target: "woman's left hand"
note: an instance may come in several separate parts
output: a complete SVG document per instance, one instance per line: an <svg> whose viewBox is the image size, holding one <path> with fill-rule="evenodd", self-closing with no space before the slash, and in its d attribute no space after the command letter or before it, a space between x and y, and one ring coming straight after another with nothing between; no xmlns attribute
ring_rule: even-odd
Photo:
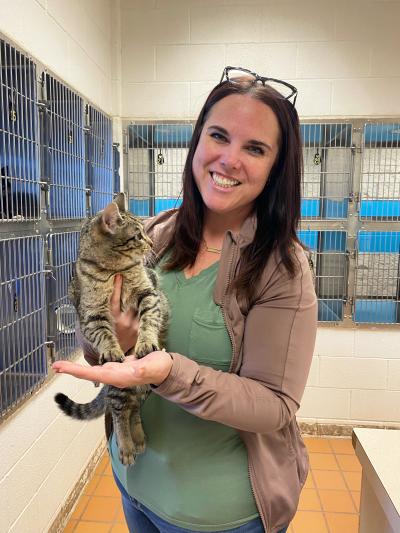
<svg viewBox="0 0 400 533"><path fill-rule="evenodd" d="M51 366L56 373L61 373L68 374L81 379L112 385L119 388L127 388L145 384L160 385L168 376L172 367L172 359L169 353L164 351L155 351L150 353L141 359L137 359L133 356L127 356L122 363L114 362L108 362L102 365L91 366L87 366L67 361L57 361Z"/></svg>

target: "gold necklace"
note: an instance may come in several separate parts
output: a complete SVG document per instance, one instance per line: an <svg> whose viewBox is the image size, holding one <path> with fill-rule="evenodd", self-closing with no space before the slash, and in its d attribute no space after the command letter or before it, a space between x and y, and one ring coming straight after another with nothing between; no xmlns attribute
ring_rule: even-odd
<svg viewBox="0 0 400 533"><path fill-rule="evenodd" d="M205 240L203 240L204 248L205 246L206 251L213 253L220 254L222 251L222 249L220 249L213 247L208 246Z"/></svg>

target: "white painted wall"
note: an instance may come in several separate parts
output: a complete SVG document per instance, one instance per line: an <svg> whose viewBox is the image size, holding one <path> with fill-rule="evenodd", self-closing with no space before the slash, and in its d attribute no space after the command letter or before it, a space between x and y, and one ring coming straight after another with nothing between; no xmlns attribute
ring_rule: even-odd
<svg viewBox="0 0 400 533"><path fill-rule="evenodd" d="M67 83L80 92L107 113L112 111L111 56L111 26L113 7L113 0L0 0L0 31L58 75Z"/></svg>
<svg viewBox="0 0 400 533"><path fill-rule="evenodd" d="M88 422L76 421L68 418L59 411L53 399L55 393L62 392L79 402L88 402L99 392L92 384L63 375L58 375L45 387L41 389L15 413L0 426L0 436L3 450L0 456L0 499L1 503L0 522L0 531L14 533L36 533L48 531L59 511L84 471L92 456L104 439L104 421L100 419Z"/></svg>
<svg viewBox="0 0 400 533"><path fill-rule="evenodd" d="M299 419L307 423L324 422L356 425L363 423L396 424L400 423L400 332L398 328L393 330L376 327L347 329L338 326L324 327L318 329L315 351L311 371L301 407L298 413Z"/></svg>
<svg viewBox="0 0 400 533"><path fill-rule="evenodd" d="M399 113L400 65L396 52L400 45L398 25L400 18L400 2L375 0L121 0L122 39L122 111L126 118L192 118L196 116L210 88L218 81L225 65L245 66L267 76L282 78L293 83L299 89L298 108L301 117L348 116L372 116L395 115Z"/></svg>

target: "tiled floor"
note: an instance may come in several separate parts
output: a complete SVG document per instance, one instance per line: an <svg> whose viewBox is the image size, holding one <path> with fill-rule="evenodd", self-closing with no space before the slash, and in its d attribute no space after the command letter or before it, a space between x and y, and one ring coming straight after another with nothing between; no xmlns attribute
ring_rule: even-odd
<svg viewBox="0 0 400 533"><path fill-rule="evenodd" d="M358 515L361 480L361 467L354 453L350 439L316 438L305 438L310 457L311 470L305 486L302 492L297 513L287 533L358 533ZM118 492L113 480L108 458L105 454L77 504L63 533L129 533L124 520Z"/></svg>

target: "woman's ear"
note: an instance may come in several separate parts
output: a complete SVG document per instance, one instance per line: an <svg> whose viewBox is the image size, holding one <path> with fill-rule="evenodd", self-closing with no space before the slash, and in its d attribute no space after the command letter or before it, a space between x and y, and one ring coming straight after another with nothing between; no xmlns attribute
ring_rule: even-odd
<svg viewBox="0 0 400 533"><path fill-rule="evenodd" d="M121 219L119 208L115 202L111 202L111 203L107 205L103 211L101 219L102 228L104 232L114 234L118 226L118 223Z"/></svg>

